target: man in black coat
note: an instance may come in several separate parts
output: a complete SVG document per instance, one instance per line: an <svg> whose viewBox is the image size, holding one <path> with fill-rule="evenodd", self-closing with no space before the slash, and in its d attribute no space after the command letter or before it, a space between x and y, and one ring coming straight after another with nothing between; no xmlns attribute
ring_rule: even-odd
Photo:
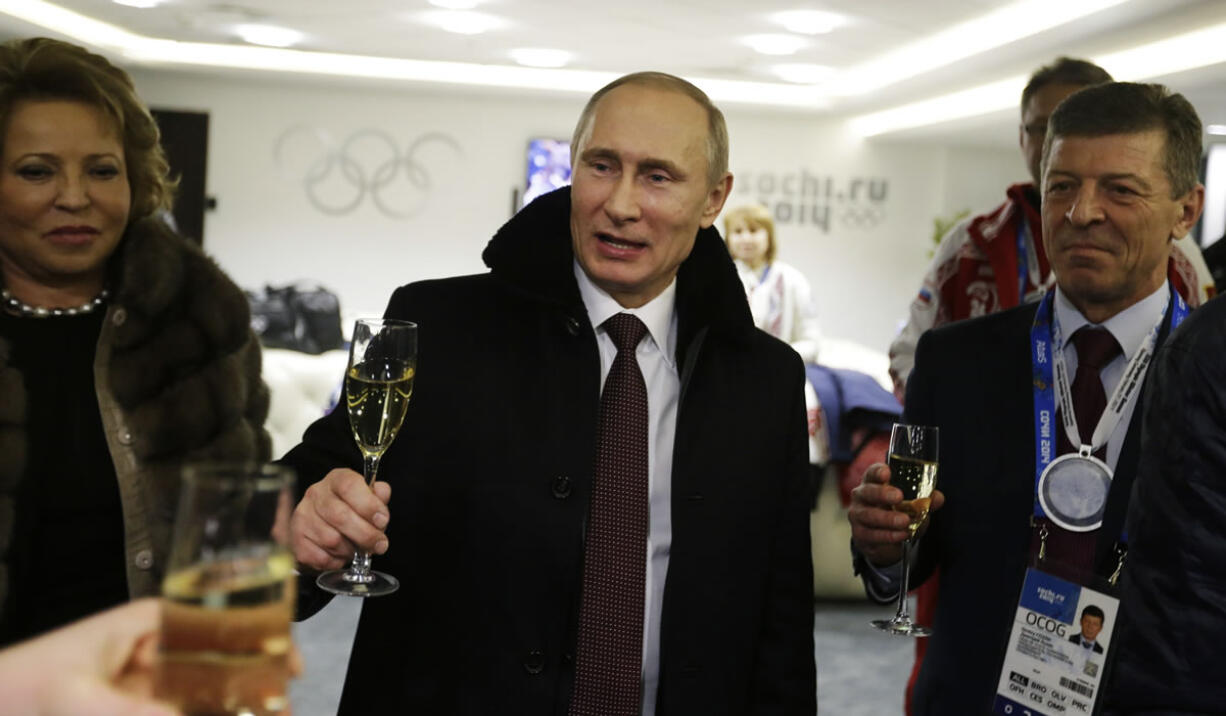
<svg viewBox="0 0 1226 716"><path fill-rule="evenodd" d="M342 567L356 548L376 551L379 568L400 578L400 591L365 603L340 709L345 713L496 714L813 714L816 706L810 552L805 494L807 457L801 362L788 346L754 329L739 279L713 224L731 188L724 118L700 90L674 76L643 72L614 82L591 98L572 140L573 186L535 200L499 231L484 251L488 274L410 284L394 292L386 316L418 322L421 344L414 395L402 430L383 459L373 493L354 470L361 464L343 410L316 422L285 459L310 486L295 511L292 528L296 558L308 571ZM635 351L646 388L650 426L650 511L645 563L613 570L612 583L643 582L642 634L634 627L632 705L602 701L604 683L586 683L588 706L573 698L587 659L626 634L581 640L586 571L593 566L594 496L609 488L593 467L599 446L602 382L617 354L605 318L625 312L641 320L648 332Z"/></svg>
<svg viewBox="0 0 1226 716"><path fill-rule="evenodd" d="M1129 517L1130 550L1122 581L1121 632L1116 641L1116 665L1108 693L1109 713L1145 715L1220 713L1226 700L1226 685L1219 666L1226 637L1226 360L1226 299L1218 297L1196 311L1169 339L1154 361L1143 425L1140 475Z"/></svg>
<svg viewBox="0 0 1226 716"><path fill-rule="evenodd" d="M916 685L912 712L917 716L991 713L1026 568L1044 556L1039 567L1080 583L1105 581L1119 564L1116 554L1137 462L1139 423L1137 382L1121 380L1130 365L1143 367L1151 341L1160 343L1184 308L1168 284L1165 270L1171 241L1194 227L1203 206L1203 188L1197 181L1202 127L1190 104L1160 86L1115 83L1079 90L1064 101L1051 116L1043 154L1042 193L1043 239L1058 285L1042 302L928 331L919 342L916 365L907 387L905 421L940 427L940 462L935 510L916 554L912 586L940 567L941 593L927 654ZM1036 445L1054 445L1056 435L1035 435L1048 429L1096 452L1114 472L1097 528L1084 533L1067 530L1036 510L1039 469L1052 453L1036 454ZM884 601L898 594L896 575L909 517L890 508L902 499L901 490L888 486L889 468L880 464L867 471L849 511L858 566L870 594ZM1051 390L1040 366L1063 361L1069 377L1095 362L1076 335L1081 330L1114 340L1116 351L1084 385L1099 384L1104 397L1123 384L1121 404L1102 413L1119 417L1096 436L1097 421L1066 427L1050 401Z"/></svg>

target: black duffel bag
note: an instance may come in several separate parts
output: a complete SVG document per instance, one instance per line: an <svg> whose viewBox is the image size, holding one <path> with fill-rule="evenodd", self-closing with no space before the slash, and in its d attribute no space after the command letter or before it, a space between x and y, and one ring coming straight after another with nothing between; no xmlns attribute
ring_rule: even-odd
<svg viewBox="0 0 1226 716"><path fill-rule="evenodd" d="M311 354L316 354L344 347L339 300L336 294L321 286L307 287L299 284L280 287L266 286L260 291L246 291L251 310L251 326L265 347L288 349Z"/></svg>

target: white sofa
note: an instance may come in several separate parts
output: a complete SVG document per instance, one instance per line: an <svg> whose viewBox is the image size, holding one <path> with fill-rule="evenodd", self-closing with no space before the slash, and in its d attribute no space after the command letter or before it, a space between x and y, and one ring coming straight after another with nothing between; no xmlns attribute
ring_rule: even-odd
<svg viewBox="0 0 1226 716"><path fill-rule="evenodd" d="M815 597L824 599L847 600L865 598L861 580L853 574L849 547L851 534L847 513L840 500L838 471L829 465L825 470L818 501L818 509L810 512L810 528ZM824 337L818 357L821 364L832 368L851 369L870 375L887 390L892 391L892 381L888 373L888 358L886 354L848 340Z"/></svg>
<svg viewBox="0 0 1226 716"><path fill-rule="evenodd" d="M339 394L348 360L348 350L336 350L314 355L283 349L263 348L263 377L269 387L271 396L269 414L266 425L272 439L272 453L274 458L280 457L299 442L306 427L323 415L333 405Z"/></svg>

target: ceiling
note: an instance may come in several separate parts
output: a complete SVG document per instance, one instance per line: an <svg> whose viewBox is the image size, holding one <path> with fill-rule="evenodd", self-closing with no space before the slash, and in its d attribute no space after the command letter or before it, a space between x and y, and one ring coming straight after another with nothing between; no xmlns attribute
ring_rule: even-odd
<svg viewBox="0 0 1226 716"><path fill-rule="evenodd" d="M475 11L493 17L498 26L478 35L453 34L428 22L438 10L425 0L163 0L156 8L138 9L107 0L0 0L0 37L50 33L88 44L127 65L178 66L201 72L223 72L197 57L189 61L171 53L189 46L300 58L304 55L276 50L249 50L234 32L241 23L274 24L303 33L294 50L422 61L398 65L380 80L441 85L456 68L455 84L472 89L488 82L536 92L590 92L616 74L643 69L660 69L693 79L717 100L758 109L856 117L999 82L1004 89L953 119L923 121L922 126L889 129L882 136L986 144L1013 143L1011 131L1002 136L1001 124L1016 124L1016 98L1026 74L1062 53L1099 60L1120 79L1162 80L1188 95L1207 122L1226 122L1226 1L1211 0L720 0L478 0ZM844 24L823 35L791 34L771 18L776 12L803 8L827 11L843 18ZM571 53L570 62L561 70L517 68L508 53L522 47L553 48ZM792 55L771 57L751 49L742 38L759 32L791 35L800 46ZM827 67L829 74L816 84L790 84L771 72L772 64L803 63ZM979 31L957 41L944 34L959 24L1024 11L1002 29ZM1138 61L1107 62L1119 51L1175 37L1177 48ZM59 16L37 17L36 12L67 10L117 27L76 26ZM349 65L337 58L330 58L306 74L344 74ZM1054 27L1029 29L1021 18L1058 17ZM933 60L933 52L958 48L963 56ZM1165 60L1188 58L1203 67L1189 70ZM908 107L901 115L919 117L920 109ZM901 64L884 65L892 57Z"/></svg>

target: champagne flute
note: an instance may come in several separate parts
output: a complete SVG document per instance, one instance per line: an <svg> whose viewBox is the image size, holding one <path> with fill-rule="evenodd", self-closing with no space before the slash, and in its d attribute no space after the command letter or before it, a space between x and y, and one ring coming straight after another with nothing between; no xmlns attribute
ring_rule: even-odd
<svg viewBox="0 0 1226 716"><path fill-rule="evenodd" d="M931 500L931 494L935 487L938 467L938 428L927 426L894 424L889 447L888 464L890 471L890 484L903 492L903 500L893 508L907 514L910 518L908 538L903 542L902 567L902 580L896 615L890 619L873 620L873 626L893 634L921 637L931 635L932 629L912 622L908 610L908 597L910 556L917 532L927 517Z"/></svg>
<svg viewBox="0 0 1226 716"><path fill-rule="evenodd" d="M366 483L373 487L380 460L401 427L413 390L417 352L417 325L411 322L388 319L359 319L355 324L345 384L345 398L351 426L357 445L363 456ZM324 572L317 579L317 586L338 595L366 597L390 594L398 589L400 583L394 576L371 570L371 553L360 551L355 553L349 569Z"/></svg>
<svg viewBox="0 0 1226 716"><path fill-rule="evenodd" d="M186 466L175 523L167 574L163 582L159 652L155 667L154 696L189 714L272 716L288 712L287 682L292 670L291 620L296 596L295 562L287 544L292 506L293 471L286 467L254 463L217 463Z"/></svg>

